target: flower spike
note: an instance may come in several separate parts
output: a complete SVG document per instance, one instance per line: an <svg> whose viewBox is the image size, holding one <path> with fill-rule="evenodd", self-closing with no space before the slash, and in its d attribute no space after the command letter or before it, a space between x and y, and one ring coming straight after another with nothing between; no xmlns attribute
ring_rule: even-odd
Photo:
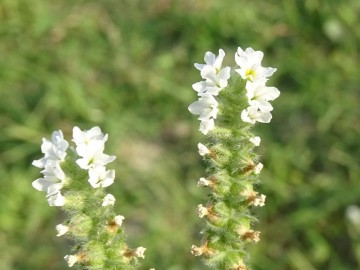
<svg viewBox="0 0 360 270"><path fill-rule="evenodd" d="M199 218L207 221L203 232L205 244L199 247L192 244L191 253L196 256L202 256L208 265L215 269L226 270L230 269L243 270L249 269L248 256L246 246L250 243L257 243L260 239L260 232L251 228L255 219L251 213L254 208L264 206L266 195L254 191L254 186L258 181L258 177L264 167L252 149L260 145L261 139L253 134L251 130L255 123L269 123L272 118L273 107L271 102L281 95L278 89L266 85L269 78L277 69L262 66L263 52L248 48L244 50L239 47L235 55L235 61L238 66L233 73L229 67L221 68L225 53L221 48L218 56L210 52L205 53L205 64L195 64L203 80L193 84L192 88L197 92L198 100L191 104L188 109L193 114L198 115L198 119L201 121L199 130L206 136L205 144L198 143L198 151L208 166L207 170L209 176L199 178L198 187L211 187L210 201L205 205L199 204L197 209Z"/></svg>

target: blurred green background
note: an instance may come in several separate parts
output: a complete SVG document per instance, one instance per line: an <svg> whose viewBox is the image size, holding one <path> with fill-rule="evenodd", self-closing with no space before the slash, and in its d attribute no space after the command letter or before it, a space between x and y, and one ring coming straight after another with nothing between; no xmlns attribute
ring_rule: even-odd
<svg viewBox="0 0 360 270"><path fill-rule="evenodd" d="M117 170L117 182L108 190L117 196L116 210L126 217L125 224L131 246L143 245L148 248L143 269L191 270L207 268L190 253L190 245L199 244L202 222L196 215L196 205L206 201L206 191L196 188L198 178L204 175L204 167L195 145L204 138L198 130L199 121L186 110L197 97L190 86L201 78L193 66L194 62L202 63L205 51L217 52L220 47L227 53L225 64L234 65L233 56L237 47L252 47L265 53L263 65L279 69L268 84L279 88L282 96L274 102L273 121L268 125L258 125L256 131L263 139L259 149L265 168L261 174L262 184L258 189L268 197L266 206L257 210L262 241L251 248L254 270L320 269L341 270L360 269L360 222L350 222L345 213L348 205L360 205L360 139L360 63L360 2L356 0L262 0L256 1L234 0L113 0L91 1L0 0L0 270L68 269L62 257L69 253L69 243L56 237L55 226L65 218L59 209L48 207L44 194L33 189L30 183L40 176L39 170L31 165L32 160L40 158L41 137L49 137L53 130L62 129L69 140L74 124L85 130L97 125L109 135L107 153L118 155L113 167Z"/></svg>

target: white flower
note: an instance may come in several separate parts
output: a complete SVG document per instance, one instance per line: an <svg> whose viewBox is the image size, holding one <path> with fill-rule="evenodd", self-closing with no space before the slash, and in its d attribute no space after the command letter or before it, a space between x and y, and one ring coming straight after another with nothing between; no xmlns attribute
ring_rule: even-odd
<svg viewBox="0 0 360 270"><path fill-rule="evenodd" d="M65 199L60 192L58 192L52 195L48 196L47 195L47 200L50 206L59 206L57 207L64 206L65 204Z"/></svg>
<svg viewBox="0 0 360 270"><path fill-rule="evenodd" d="M204 248L203 247L199 247L195 245L192 245L191 248L191 254L193 254L195 256L201 256L203 254L204 250Z"/></svg>
<svg viewBox="0 0 360 270"><path fill-rule="evenodd" d="M273 87L269 87L265 86L264 82L256 83L255 83L248 81L246 85L247 95L250 106L258 107L260 111L265 112L269 112L273 110L273 109L272 105L267 101L270 101L275 99L280 95L280 91L277 88Z"/></svg>
<svg viewBox="0 0 360 270"><path fill-rule="evenodd" d="M254 206L258 206L263 207L265 204L266 195L262 194L259 195L261 196L258 196L254 199L253 204Z"/></svg>
<svg viewBox="0 0 360 270"><path fill-rule="evenodd" d="M202 178L199 179L198 183L197 183L199 187L206 187L210 185L211 185L212 182L208 180L207 179L202 177Z"/></svg>
<svg viewBox="0 0 360 270"><path fill-rule="evenodd" d="M51 141L50 141L45 138L42 139L42 141L41 150L44 155L44 157L38 160L35 160L31 163L35 166L39 168L44 168L48 160L55 160L62 161L65 159L66 155L66 151L69 145L67 141L63 139L63 134L61 130L57 131L54 131L51 136Z"/></svg>
<svg viewBox="0 0 360 270"><path fill-rule="evenodd" d="M103 153L106 142L108 138L107 134L104 135L101 131L99 127L94 127L87 131L82 131L77 127L73 127L73 140L76 145L76 152L81 158L76 161L79 166L83 169L87 169L104 166L114 160L116 156L110 156Z"/></svg>
<svg viewBox="0 0 360 270"><path fill-rule="evenodd" d="M248 122L249 123L254 124L257 122L265 123L269 123L271 121L272 117L271 113L269 112L263 112L259 110L258 109L256 106L249 106L248 108L243 110L241 113L241 118L244 122Z"/></svg>
<svg viewBox="0 0 360 270"><path fill-rule="evenodd" d="M211 153L209 149L204 145L200 143L198 143L198 151L201 156L204 156Z"/></svg>
<svg viewBox="0 0 360 270"><path fill-rule="evenodd" d="M89 130L81 131L76 125L73 129L73 140L72 140L77 146L90 143L92 141L102 141L104 144L107 140L108 136L107 134L104 135L99 127L94 127Z"/></svg>
<svg viewBox="0 0 360 270"><path fill-rule="evenodd" d="M238 64L240 68L235 70L244 79L249 80L254 82L259 81L266 81L268 77L272 75L277 69L269 67L266 68L261 66L261 62L263 57L263 52L259 51L255 51L251 48L246 48L244 52L239 46L235 56L235 60L237 64Z"/></svg>
<svg viewBox="0 0 360 270"><path fill-rule="evenodd" d="M258 242L260 241L260 231L255 231L244 226L240 225L237 229L237 232L242 239L245 240L249 241Z"/></svg>
<svg viewBox="0 0 360 270"><path fill-rule="evenodd" d="M203 207L202 203L201 205L200 203L198 206L198 214L199 218L202 218L208 215L209 213L209 209L207 207Z"/></svg>
<svg viewBox="0 0 360 270"><path fill-rule="evenodd" d="M62 187L65 180L65 175L60 166L58 161L52 160L48 160L43 171L41 172L44 176L41 178L39 178L32 182L32 186L36 189L40 191L44 191L47 192L47 195L51 195L59 191Z"/></svg>
<svg viewBox="0 0 360 270"><path fill-rule="evenodd" d="M57 237L61 236L65 234L69 231L69 227L65 225L61 224L57 224L59 225L56 225Z"/></svg>
<svg viewBox="0 0 360 270"><path fill-rule="evenodd" d="M115 175L115 171L113 170L107 170L106 172L106 168L103 166L97 166L99 167L90 168L88 172L89 176L89 180L88 181L94 189L95 188L102 187L102 188L110 186L114 181Z"/></svg>
<svg viewBox="0 0 360 270"><path fill-rule="evenodd" d="M80 257L77 255L66 255L64 258L66 261L69 267L71 267L76 263L79 261L80 261Z"/></svg>
<svg viewBox="0 0 360 270"><path fill-rule="evenodd" d="M258 146L260 145L261 139L259 136L255 136L249 139L249 140L254 146Z"/></svg>
<svg viewBox="0 0 360 270"><path fill-rule="evenodd" d="M221 48L219 51L219 55L217 56L211 52L206 52L204 58L205 64L200 64L196 63L195 66L200 71L202 78L206 80L204 81L193 84L193 89L198 92L200 96L204 94L218 95L219 91L228 85L228 80L230 77L230 67L222 68L222 64L225 53Z"/></svg>
<svg viewBox="0 0 360 270"><path fill-rule="evenodd" d="M188 109L192 114L199 115L198 119L201 120L200 126L199 130L205 135L211 130L214 129L214 119L216 119L218 110L217 108L218 104L214 97L213 96L208 94L204 94L203 96L200 96L199 100L191 104L188 108Z"/></svg>
<svg viewBox="0 0 360 270"><path fill-rule="evenodd" d="M204 58L205 64L201 64L195 63L194 65L197 69L201 71L206 65L211 66L217 70L218 71L221 69L224 56L225 56L225 52L221 49L219 49L219 55L217 56L215 56L215 54L211 52L206 52Z"/></svg>
<svg viewBox="0 0 360 270"><path fill-rule="evenodd" d="M258 163L254 168L254 172L255 174L259 174L263 168L263 164L262 163Z"/></svg>
<svg viewBox="0 0 360 270"><path fill-rule="evenodd" d="M231 71L230 67L226 67L218 71L214 68L214 67L206 65L201 71L201 77L206 80L206 82L210 84L210 87L215 87L219 88L219 91L224 88L228 85L228 80L230 77L230 71ZM214 91L214 90L215 89L211 90Z"/></svg>
<svg viewBox="0 0 360 270"><path fill-rule="evenodd" d="M215 96L217 96L222 89L221 87L215 85L210 81L201 81L193 84L192 87L198 94L200 96L208 94Z"/></svg>
<svg viewBox="0 0 360 270"><path fill-rule="evenodd" d="M209 131L214 129L214 119L210 118L212 119L207 120L203 120L200 122L200 126L199 131L203 133L205 135L207 135Z"/></svg>
<svg viewBox="0 0 360 270"><path fill-rule="evenodd" d="M218 110L217 109L218 103L212 95L205 95L200 97L198 101L196 101L189 106L188 109L192 114L199 115L199 120L208 120L212 118L216 119Z"/></svg>
<svg viewBox="0 0 360 270"><path fill-rule="evenodd" d="M116 201L115 197L111 194L107 194L104 198L102 204L103 207L108 206L114 205L115 201Z"/></svg>
<svg viewBox="0 0 360 270"><path fill-rule="evenodd" d="M109 163L113 161L116 157L115 156L111 156L103 153L104 147L105 146L98 141L92 141L85 147L87 148L80 148L81 150L77 153L83 158L81 158L75 161L79 166L80 168L85 169L89 169L91 168L104 166Z"/></svg>
<svg viewBox="0 0 360 270"><path fill-rule="evenodd" d="M240 193L241 195L245 197L246 201L250 204L254 205L255 206L259 206L261 207L265 205L265 203L266 195L262 194L258 195L258 192L256 192L251 189L248 188L246 189Z"/></svg>
<svg viewBox="0 0 360 270"><path fill-rule="evenodd" d="M115 215L114 221L115 219L115 224L119 227L121 227L122 224L124 219L125 219L125 217L121 215L117 215L116 217Z"/></svg>
<svg viewBox="0 0 360 270"><path fill-rule="evenodd" d="M141 246L142 247L138 247L134 250L133 254L135 254L133 255L139 258L143 258L144 260L145 256L144 253L146 250L146 248L145 248Z"/></svg>

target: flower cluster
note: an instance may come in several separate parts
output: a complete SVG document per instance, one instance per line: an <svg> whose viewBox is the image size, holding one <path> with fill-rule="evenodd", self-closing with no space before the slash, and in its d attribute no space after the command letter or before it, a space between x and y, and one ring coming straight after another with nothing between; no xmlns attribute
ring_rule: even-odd
<svg viewBox="0 0 360 270"><path fill-rule="evenodd" d="M225 53L221 48L218 56L210 52L206 52L204 59L206 64L200 64L196 63L195 66L200 71L203 81L198 82L192 85L193 89L197 92L199 97L198 101L192 103L189 107L189 111L195 115L199 115L200 125L200 131L205 135L214 128L214 121L217 117L218 109L218 103L214 97L218 95L220 91L228 85L228 80L230 77L230 67L222 68L222 64Z"/></svg>
<svg viewBox="0 0 360 270"><path fill-rule="evenodd" d="M115 159L115 156L110 156L103 153L105 143L108 138L108 134L104 135L101 131L99 127L94 127L87 131L82 131L77 127L73 127L73 141L76 145L76 151L80 158L75 161L79 166L79 167L88 171L89 178L88 181L93 188L106 187L110 186L114 182L115 174L115 170L106 170L105 165L111 162Z"/></svg>
<svg viewBox="0 0 360 270"><path fill-rule="evenodd" d="M279 90L274 87L267 87L266 83L268 79L277 69L269 67L266 68L261 66L261 62L263 57L263 52L259 51L254 51L251 47L243 50L239 47L235 55L235 60L239 68L235 70L243 79L247 80L246 87L246 95L248 99L249 107L241 112L241 118L244 122L248 122L254 125L256 122L269 123L272 117L270 112L274 109L269 102L277 98L280 94Z"/></svg>
<svg viewBox="0 0 360 270"><path fill-rule="evenodd" d="M200 70L203 81L194 84L192 88L198 93L199 99L190 105L188 109L193 114L198 115L201 122L199 130L209 138L205 144L198 143L198 152L208 164L207 171L209 175L198 180L198 187L211 189L210 200L206 205L198 204L197 211L199 218L206 219L206 227L202 232L204 236L203 242L200 247L193 245L191 249L192 254L196 256L203 256L209 265L216 269L238 269L247 270L248 256L245 250L247 244L260 241L260 232L251 228L256 219L251 212L252 207L261 207L265 205L266 196L254 190L254 186L259 183L258 176L264 167L252 149L260 145L261 139L250 131L256 122L269 123L272 117L271 112L273 108L269 101L275 100L280 94L278 88L266 86L268 79L277 69L262 66L263 53L249 48L244 50L239 47L235 55L235 60L238 66L230 77L230 67L221 68L225 53L220 48L218 57L209 51L205 55L205 64L195 64L196 68Z"/></svg>
<svg viewBox="0 0 360 270"><path fill-rule="evenodd" d="M33 161L33 165L39 168L44 168L41 172L44 176L35 180L32 184L34 188L40 191L45 191L48 202L50 206L62 206L65 204L65 200L63 196L60 191L64 185L66 179L65 174L59 165L65 160L66 154L69 144L64 138L61 130L53 132L51 137L51 141L44 138L42 143L41 150L44 155L44 157L38 160Z"/></svg>
<svg viewBox="0 0 360 270"><path fill-rule="evenodd" d="M105 144L108 138L107 134L103 134L98 126L88 130L82 131L77 127L73 127L73 140L76 146L76 154L79 156L76 162L80 169L88 170L88 181L93 188L108 187L114 182L115 174L115 170L106 170L105 166L116 158L114 156L110 156L103 153ZM32 182L33 187L38 190L47 192L46 196L50 206L64 206L65 202L65 198L60 191L67 183L70 179L66 179L66 176L61 166L67 155L67 150L70 144L64 138L61 130L52 132L51 141L44 138L41 148L44 157L38 160L33 161L33 165L39 168L45 168L41 172L44 176Z"/></svg>
<svg viewBox="0 0 360 270"><path fill-rule="evenodd" d="M78 127L74 127L72 141L75 145L70 148L68 142L64 139L62 131L54 131L50 140L44 139L41 148L44 157L33 162L34 167L42 168L43 177L32 182L33 187L40 191L45 191L49 205L62 207L68 214L67 220L56 226L57 237L65 235L73 239L76 244L77 254L68 255L64 257L70 268L77 263L92 269L105 269L103 265L107 265L108 269L136 269L137 258L144 258L145 247L139 247L133 250L124 243L122 224L125 217L114 213L113 208L116 199L112 194L106 193L104 189L114 183L115 171L106 169L106 165L113 161L115 157L104 153L105 145L109 135L102 133L99 127L94 127L89 130L82 131ZM111 248L114 252L107 252Z"/></svg>
<svg viewBox="0 0 360 270"><path fill-rule="evenodd" d="M257 122L265 123L269 123L272 117L271 112L273 108L269 101L275 100L280 94L279 90L274 87L269 87L265 85L269 78L277 69L269 67L262 67L261 64L263 57L263 52L259 51L254 51L251 47L244 50L239 47L235 55L235 60L238 66L235 72L239 74L242 79L246 80L246 95L248 99L248 107L242 110L241 115L241 119L245 122L253 124ZM193 89L198 93L199 99L193 103L188 107L189 111L195 115L199 115L198 119L201 121L199 130L205 135L215 127L214 119L217 119L218 109L218 101L213 97L218 95L221 90L228 86L228 82L231 70L230 67L222 68L222 64L225 54L221 48L217 57L211 52L206 52L204 59L206 64L200 64L196 63L195 67L200 70L201 76L204 80L193 84Z"/></svg>

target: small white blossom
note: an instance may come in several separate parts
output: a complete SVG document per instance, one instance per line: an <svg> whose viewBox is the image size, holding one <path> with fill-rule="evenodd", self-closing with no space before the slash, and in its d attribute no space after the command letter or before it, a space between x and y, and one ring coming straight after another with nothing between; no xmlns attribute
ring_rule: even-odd
<svg viewBox="0 0 360 270"><path fill-rule="evenodd" d="M76 152L81 158L76 161L80 168L87 169L104 166L114 160L116 156L110 156L103 153L106 140L107 142L108 135L102 133L99 127L94 127L87 131L82 131L77 127L73 127L73 140L76 145Z"/></svg>
<svg viewBox="0 0 360 270"><path fill-rule="evenodd" d="M216 119L218 110L217 109L218 103L212 95L204 95L199 98L198 101L196 101L189 106L188 109L192 114L199 115L199 120L208 120L212 118Z"/></svg>
<svg viewBox="0 0 360 270"><path fill-rule="evenodd" d="M204 67L209 66L210 66L216 69L214 70L220 71L225 53L222 49L219 49L219 55L217 56L213 53L208 51L207 53L206 51L204 58L205 64L201 64L195 63L194 65L197 69L201 71Z"/></svg>
<svg viewBox="0 0 360 270"><path fill-rule="evenodd" d="M114 219L116 224L118 227L121 227L124 219L125 219L125 217L121 215L117 215L117 217L116 215Z"/></svg>
<svg viewBox="0 0 360 270"><path fill-rule="evenodd" d="M81 145L85 145L95 140L96 141L101 141L104 143L106 142L108 138L107 134L104 135L99 127L94 127L89 130L81 131L79 127L75 126L73 129L73 140L72 140L77 146Z"/></svg>
<svg viewBox="0 0 360 270"><path fill-rule="evenodd" d="M210 118L212 119L204 120L202 120L200 124L199 131L203 133L205 135L207 135L209 131L213 130L215 125L214 124L214 119Z"/></svg>
<svg viewBox="0 0 360 270"><path fill-rule="evenodd" d="M82 149L82 151L77 153L83 158L81 158L75 161L79 166L80 168L85 169L89 169L91 168L104 166L116 159L115 158L115 156L111 156L103 153L104 147L105 146L96 141L93 141L88 144L86 149Z"/></svg>
<svg viewBox="0 0 360 270"><path fill-rule="evenodd" d="M214 87L216 87L219 91L226 87L228 84L228 80L230 77L230 67L226 67L218 71L214 68L211 66L205 66L201 71L201 77L206 80L206 82L210 84L209 88ZM215 90L216 91L215 89L209 89L210 92ZM207 89L204 90L207 92Z"/></svg>
<svg viewBox="0 0 360 270"><path fill-rule="evenodd" d="M209 209L207 207L203 207L202 203L201 205L200 203L198 206L198 214L199 218L202 218L208 215L209 213Z"/></svg>
<svg viewBox="0 0 360 270"><path fill-rule="evenodd" d="M65 225L61 224L57 224L59 225L56 225L57 237L61 236L65 234L69 231L69 227Z"/></svg>
<svg viewBox="0 0 360 270"><path fill-rule="evenodd" d="M64 258L67 263L69 267L71 267L76 263L80 261L80 257L77 255L66 255Z"/></svg>
<svg viewBox="0 0 360 270"><path fill-rule="evenodd" d="M256 242L259 242L260 240L260 231L255 231L244 226L240 225L237 229L237 232L240 237L244 240Z"/></svg>
<svg viewBox="0 0 360 270"><path fill-rule="evenodd" d="M271 121L272 117L271 113L269 112L263 112L259 110L258 109L256 106L249 106L248 108L243 110L241 113L241 118L244 122L248 122L249 123L254 124L257 122L265 123L269 123Z"/></svg>
<svg viewBox="0 0 360 270"><path fill-rule="evenodd" d="M199 187L206 187L210 185L211 185L212 182L208 180L207 179L202 177L202 178L199 179L198 183L197 183Z"/></svg>
<svg viewBox="0 0 360 270"><path fill-rule="evenodd" d="M145 248L141 246L142 247L137 247L134 251L134 256L138 257L139 258L143 258L144 260L145 256L144 253L146 250L146 248Z"/></svg>
<svg viewBox="0 0 360 270"><path fill-rule="evenodd" d="M47 195L47 200L50 206L58 206L56 207L64 206L65 204L65 199L60 192L58 192L52 195L48 196Z"/></svg>
<svg viewBox="0 0 360 270"><path fill-rule="evenodd" d="M200 64L196 63L195 66L200 71L202 78L206 80L193 85L195 91L199 92L200 95L205 92L209 94L217 95L220 90L227 86L227 82L230 77L230 67L222 68L222 64L225 54L225 52L221 49L219 49L219 55L217 56L211 52L206 52L204 58L205 64Z"/></svg>
<svg viewBox="0 0 360 270"><path fill-rule="evenodd" d="M240 68L235 70L243 79L253 81L253 82L266 81L268 77L270 77L277 69L269 67L266 68L261 66L261 62L263 57L263 52L259 51L255 51L251 48L246 48L244 52L239 46L235 56L235 60L237 64Z"/></svg>
<svg viewBox="0 0 360 270"><path fill-rule="evenodd" d="M258 146L260 145L261 139L259 136L255 136L249 139L249 140L254 146Z"/></svg>
<svg viewBox="0 0 360 270"><path fill-rule="evenodd" d="M254 172L255 174L259 174L263 168L263 164L262 163L258 163L254 168Z"/></svg>
<svg viewBox="0 0 360 270"><path fill-rule="evenodd" d="M31 163L35 166L39 168L44 168L48 160L62 161L65 159L66 155L66 151L69 145L67 141L63 139L63 134L61 130L57 131L54 131L51 136L51 141L50 141L45 138L42 139L42 141L41 150L44 155L44 157L38 160L35 160Z"/></svg>
<svg viewBox="0 0 360 270"><path fill-rule="evenodd" d="M211 153L209 149L204 145L200 143L198 143L198 151L201 156L204 156Z"/></svg>
<svg viewBox="0 0 360 270"><path fill-rule="evenodd" d="M211 94L209 95L217 96L219 93L225 86L221 88L221 87L215 85L210 81L199 81L201 82L194 83L192 86L193 89L197 92L198 92L198 95L201 96ZM226 84L227 86L227 81Z"/></svg>
<svg viewBox="0 0 360 270"><path fill-rule="evenodd" d="M257 107L260 111L265 112L269 112L273 110L272 106L268 101L276 100L275 99L280 96L280 92L277 88L273 87L267 87L264 82L256 83L255 83L248 81L246 85L247 95L250 106L252 106Z"/></svg>
<svg viewBox="0 0 360 270"><path fill-rule="evenodd" d="M191 254L193 254L195 256L200 256L202 255L204 250L203 247L199 247L195 245L192 245L191 248Z"/></svg>
<svg viewBox="0 0 360 270"><path fill-rule="evenodd" d="M89 176L89 178L88 182L90 183L93 188L97 188L102 187L102 188L110 186L114 181L115 177L115 171L113 170L107 170L106 172L106 168L103 166L97 166L99 167L90 168L88 172Z"/></svg>
<svg viewBox="0 0 360 270"><path fill-rule="evenodd" d="M261 195L256 197L253 202L254 207L255 206L258 206L263 207L265 204L266 195L262 194Z"/></svg>
<svg viewBox="0 0 360 270"><path fill-rule="evenodd" d="M115 197L111 194L107 194L104 198L102 204L103 207L108 206L114 205L115 201L116 201Z"/></svg>
<svg viewBox="0 0 360 270"><path fill-rule="evenodd" d="M246 201L251 205L263 207L265 204L266 195L262 194L258 195L258 192L256 192L251 189L248 188L246 189L240 193L241 195L241 196L245 197Z"/></svg>
<svg viewBox="0 0 360 270"><path fill-rule="evenodd" d="M39 178L32 182L32 186L36 189L40 191L46 191L48 196L53 194L59 191L62 187L65 180L65 175L60 166L58 161L52 160L48 160L43 171L41 172L44 176L41 178Z"/></svg>
<svg viewBox="0 0 360 270"><path fill-rule="evenodd" d="M201 120L200 126L199 130L205 135L211 130L214 129L214 121L217 117L218 110L217 105L218 107L218 103L212 95L207 95L202 96L188 107L189 110L192 114L199 115L198 119Z"/></svg>

